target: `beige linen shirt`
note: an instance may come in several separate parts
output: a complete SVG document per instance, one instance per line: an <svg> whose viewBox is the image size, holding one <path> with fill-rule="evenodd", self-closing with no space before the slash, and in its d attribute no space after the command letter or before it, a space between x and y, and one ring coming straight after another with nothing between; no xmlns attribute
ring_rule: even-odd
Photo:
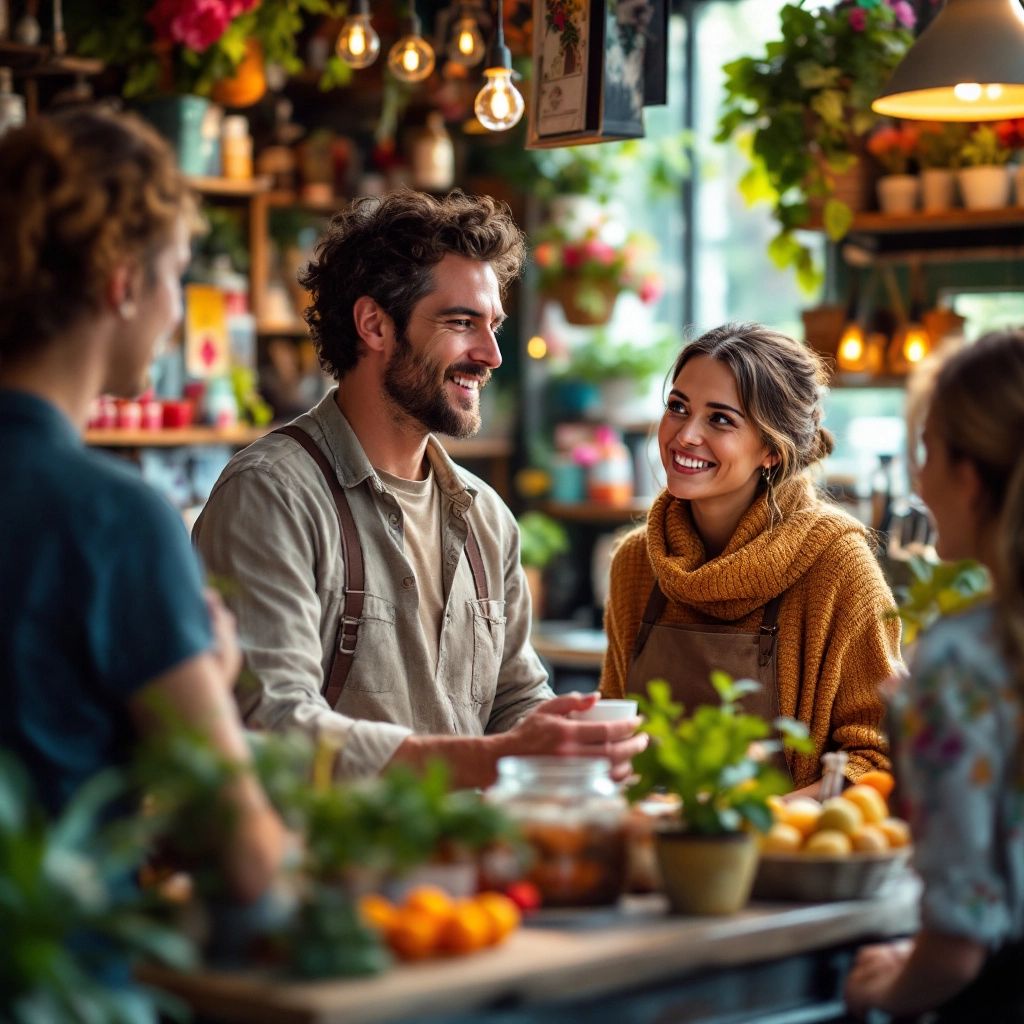
<svg viewBox="0 0 1024 1024"><path fill-rule="evenodd" d="M313 459L290 437L272 433L237 454L224 470L195 526L193 538L211 572L229 582L228 602L236 616L246 664L259 684L239 697L246 722L269 730L296 727L340 741L339 773L351 777L379 772L409 733L477 736L507 730L551 694L542 665L529 642L530 603L519 559L519 532L510 511L488 485L454 464L432 436L426 451L442 495L441 569L445 603L436 667L432 666L419 622L419 589L413 568L404 552L402 507L377 475L335 400L336 388L308 413L295 420L321 448L345 489L359 533L365 565L365 598L355 658L336 708L329 707L322 693L333 656L343 603L343 569L340 532L332 497ZM488 600L478 600L465 550L467 516L472 523L487 573Z"/></svg>

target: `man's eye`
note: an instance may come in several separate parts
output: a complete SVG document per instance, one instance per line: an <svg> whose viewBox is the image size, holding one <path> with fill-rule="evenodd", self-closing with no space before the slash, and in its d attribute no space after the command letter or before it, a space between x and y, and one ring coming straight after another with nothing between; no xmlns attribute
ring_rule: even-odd
<svg viewBox="0 0 1024 1024"><path fill-rule="evenodd" d="M472 328L472 321L468 319L456 319L448 321L450 325L466 329Z"/></svg>

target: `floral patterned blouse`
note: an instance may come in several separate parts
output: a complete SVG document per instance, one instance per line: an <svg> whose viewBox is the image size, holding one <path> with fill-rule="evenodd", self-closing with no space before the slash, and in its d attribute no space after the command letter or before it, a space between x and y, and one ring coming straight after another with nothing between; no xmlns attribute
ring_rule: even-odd
<svg viewBox="0 0 1024 1024"><path fill-rule="evenodd" d="M915 840L915 866L925 883L921 911L923 924L936 931L970 938L992 949L1024 936L1024 785L1014 753L1022 735L1022 707L999 646L992 607L984 605L940 620L921 637L911 663L911 675L892 697L894 755L905 812L910 820Z"/></svg>

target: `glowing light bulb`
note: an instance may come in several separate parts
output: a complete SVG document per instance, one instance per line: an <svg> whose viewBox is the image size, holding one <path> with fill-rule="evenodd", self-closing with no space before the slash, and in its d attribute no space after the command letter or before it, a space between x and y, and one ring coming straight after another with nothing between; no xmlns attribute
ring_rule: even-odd
<svg viewBox="0 0 1024 1024"><path fill-rule="evenodd" d="M473 67L480 63L485 53L485 43L476 20L471 15L464 15L457 23L453 32L447 51L448 58L453 62L464 67Z"/></svg>
<svg viewBox="0 0 1024 1024"><path fill-rule="evenodd" d="M376 59L380 50L380 38L370 23L369 15L365 10L350 15L343 25L336 44L336 51L341 60L353 68L360 69L370 66Z"/></svg>
<svg viewBox="0 0 1024 1024"><path fill-rule="evenodd" d="M1003 94L1003 86L1000 84L990 84L985 87L985 95L987 99L995 101L1001 98Z"/></svg>
<svg viewBox="0 0 1024 1024"><path fill-rule="evenodd" d="M546 340L542 336L536 335L529 339L527 343L527 352L530 357L537 360L543 359L547 355L548 347Z"/></svg>
<svg viewBox="0 0 1024 1024"><path fill-rule="evenodd" d="M399 39L389 51L388 64L390 70L399 80L409 82L419 82L428 77L435 67L435 55L433 49L417 30Z"/></svg>
<svg viewBox="0 0 1024 1024"><path fill-rule="evenodd" d="M861 328L857 323L851 323L845 329L839 343L837 354L837 360L840 368L850 370L859 369L865 357L866 347L865 337Z"/></svg>
<svg viewBox="0 0 1024 1024"><path fill-rule="evenodd" d="M924 328L917 324L913 324L908 327L904 336L902 349L905 360L910 364L919 363L928 353L930 346L930 338Z"/></svg>
<svg viewBox="0 0 1024 1024"><path fill-rule="evenodd" d="M966 102L977 102L982 96L982 86L978 83L959 83L954 88L954 94L957 99Z"/></svg>
<svg viewBox="0 0 1024 1024"><path fill-rule="evenodd" d="M512 82L512 72L510 68L494 67L485 70L486 83L477 95L474 105L474 111L478 119L490 131L504 131L516 125L522 118L525 108L525 103L521 94Z"/></svg>

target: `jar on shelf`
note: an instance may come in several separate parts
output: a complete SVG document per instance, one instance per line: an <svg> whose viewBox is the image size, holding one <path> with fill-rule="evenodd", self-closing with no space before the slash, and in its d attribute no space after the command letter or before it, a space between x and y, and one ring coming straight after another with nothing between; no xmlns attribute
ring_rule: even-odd
<svg viewBox="0 0 1024 1024"><path fill-rule="evenodd" d="M626 874L626 802L611 778L609 760L594 758L532 757L502 757L498 762L498 782L487 791L487 799L502 809L518 825L533 856L525 876L538 887L545 907L594 906L615 904L623 891Z"/></svg>
<svg viewBox="0 0 1024 1024"><path fill-rule="evenodd" d="M221 155L223 174L227 179L244 180L251 179L253 175L253 147L247 119L242 115L230 115L223 119L221 142Z"/></svg>

